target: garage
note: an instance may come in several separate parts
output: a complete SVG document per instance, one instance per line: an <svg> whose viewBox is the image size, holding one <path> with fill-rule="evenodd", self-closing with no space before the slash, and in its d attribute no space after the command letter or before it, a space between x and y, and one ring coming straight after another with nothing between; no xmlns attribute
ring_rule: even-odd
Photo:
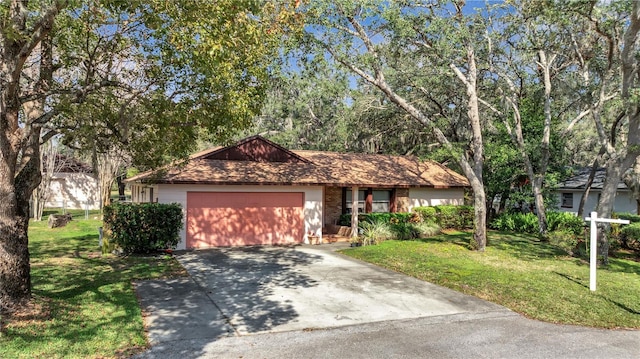
<svg viewBox="0 0 640 359"><path fill-rule="evenodd" d="M187 199L186 248L204 248L224 246L261 245L276 245L300 243L304 240L304 193L300 192L187 192Z"/></svg>

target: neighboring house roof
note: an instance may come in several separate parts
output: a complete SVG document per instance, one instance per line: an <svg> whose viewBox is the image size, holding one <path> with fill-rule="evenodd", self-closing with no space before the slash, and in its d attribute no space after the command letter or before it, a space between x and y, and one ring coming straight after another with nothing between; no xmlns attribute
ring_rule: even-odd
<svg viewBox="0 0 640 359"><path fill-rule="evenodd" d="M412 156L397 156L374 154L363 154L316 151L295 151L289 150L259 136L254 136L243 140L234 145L200 152L191 156L189 160L177 166L170 166L160 170L144 172L126 181L135 182L185 184L302 185L320 185L374 187L431 187L436 188L465 187L470 186L466 178L452 170L436 162L430 161L422 161Z"/></svg>
<svg viewBox="0 0 640 359"><path fill-rule="evenodd" d="M90 165L89 165L69 156L61 154L57 154L55 158L55 163L54 168L56 173L92 173L93 171ZM46 168L43 168L43 171L46 172ZM44 161L46 161L46 157L45 155Z"/></svg>
<svg viewBox="0 0 640 359"><path fill-rule="evenodd" d="M578 170L577 169L577 173L563 182L559 184L558 189L561 190L584 190L591 172L591 168L582 168ZM600 168L596 170L596 171L591 188L593 190L601 190L603 187L604 181L606 177L606 168ZM618 190L628 190L628 189L624 182L620 181L618 184Z"/></svg>

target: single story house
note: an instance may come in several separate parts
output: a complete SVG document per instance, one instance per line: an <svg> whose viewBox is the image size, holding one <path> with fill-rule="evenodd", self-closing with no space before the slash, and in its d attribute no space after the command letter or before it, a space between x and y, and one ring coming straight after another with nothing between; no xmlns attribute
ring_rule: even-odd
<svg viewBox="0 0 640 359"><path fill-rule="evenodd" d="M576 174L560 183L556 191L558 198L558 210L577 214L582 196L585 190L591 170L591 168L584 168L579 170ZM638 203L631 192L622 180L618 185L616 197L613 210L618 213L638 213ZM597 206L606 176L606 169L601 168L596 171L596 173L584 207L584 213L585 215L595 210Z"/></svg>
<svg viewBox="0 0 640 359"><path fill-rule="evenodd" d="M58 155L56 159L56 172L52 173L49 189L49 196L45 204L47 208L88 209L92 210L96 209L100 209L100 194L98 181L94 175L90 166L68 156Z"/></svg>
<svg viewBox="0 0 640 359"><path fill-rule="evenodd" d="M316 151L289 150L260 136L253 136L227 147L214 148L194 154L185 162L158 170L142 173L126 180L131 186L133 202L180 203L184 209L186 222L180 234L181 240L177 249L187 249L245 245L309 243L311 237L322 239L323 229L337 224L341 214L356 212L406 212L417 206L431 206L445 204L463 204L464 191L469 185L465 177L438 163L431 161L422 161L415 157Z"/></svg>

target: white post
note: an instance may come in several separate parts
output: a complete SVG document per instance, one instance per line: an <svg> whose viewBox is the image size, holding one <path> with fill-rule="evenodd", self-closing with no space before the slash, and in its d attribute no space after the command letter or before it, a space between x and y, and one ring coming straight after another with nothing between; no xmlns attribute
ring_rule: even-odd
<svg viewBox="0 0 640 359"><path fill-rule="evenodd" d="M597 256L597 222L613 223L624 224L628 224L631 222L628 220L597 218L597 212L591 212L591 216L584 219L591 222L590 227L590 290L595 292L596 288L596 278Z"/></svg>
<svg viewBox="0 0 640 359"><path fill-rule="evenodd" d="M355 186L353 187L352 188L352 204L351 221L352 237L357 237L358 235L358 218L359 210L358 208L359 188Z"/></svg>
<svg viewBox="0 0 640 359"><path fill-rule="evenodd" d="M597 212L591 212L590 217L591 222L590 227L590 291L596 291L596 278L597 256Z"/></svg>

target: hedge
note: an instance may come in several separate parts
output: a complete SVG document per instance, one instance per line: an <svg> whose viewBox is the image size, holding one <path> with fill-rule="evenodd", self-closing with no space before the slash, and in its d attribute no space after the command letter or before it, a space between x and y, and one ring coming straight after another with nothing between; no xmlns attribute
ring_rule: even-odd
<svg viewBox="0 0 640 359"><path fill-rule="evenodd" d="M375 212L373 213L359 213L358 218L359 223L365 223L363 222L374 223L405 223L410 222L413 215L415 214L403 212L396 212L392 213L386 212ZM351 214L342 214L339 220L339 224L342 226L351 226ZM414 222L418 222L418 220L414 220Z"/></svg>
<svg viewBox="0 0 640 359"><path fill-rule="evenodd" d="M473 206L457 205L438 205L440 206L417 207L413 209L413 211L420 214L426 222L433 222L437 224L442 228L457 229L469 229L473 228L474 214L474 210Z"/></svg>
<svg viewBox="0 0 640 359"><path fill-rule="evenodd" d="M179 241L179 234L183 221L183 214L181 206L177 204L145 203L115 203L104 208L104 227L106 235L111 243L121 248L124 254L139 253L147 253L164 249L173 249Z"/></svg>
<svg viewBox="0 0 640 359"><path fill-rule="evenodd" d="M412 213L403 212L389 213L359 213L358 218L360 223L366 222L373 223L389 223L393 224L412 223L428 222L437 224L440 228L461 229L468 229L473 228L474 211L472 206L440 205L442 206L418 207L414 208ZM350 226L351 222L351 214L342 214L338 223L343 226Z"/></svg>
<svg viewBox="0 0 640 359"><path fill-rule="evenodd" d="M514 232L519 232L537 235L539 232L539 225L537 216L533 213L522 213L517 212L513 213L504 213L495 218L489 225L489 227L496 230ZM583 234L585 223L583 219L567 212L550 211L546 213L548 232L560 231L572 234L578 236Z"/></svg>

